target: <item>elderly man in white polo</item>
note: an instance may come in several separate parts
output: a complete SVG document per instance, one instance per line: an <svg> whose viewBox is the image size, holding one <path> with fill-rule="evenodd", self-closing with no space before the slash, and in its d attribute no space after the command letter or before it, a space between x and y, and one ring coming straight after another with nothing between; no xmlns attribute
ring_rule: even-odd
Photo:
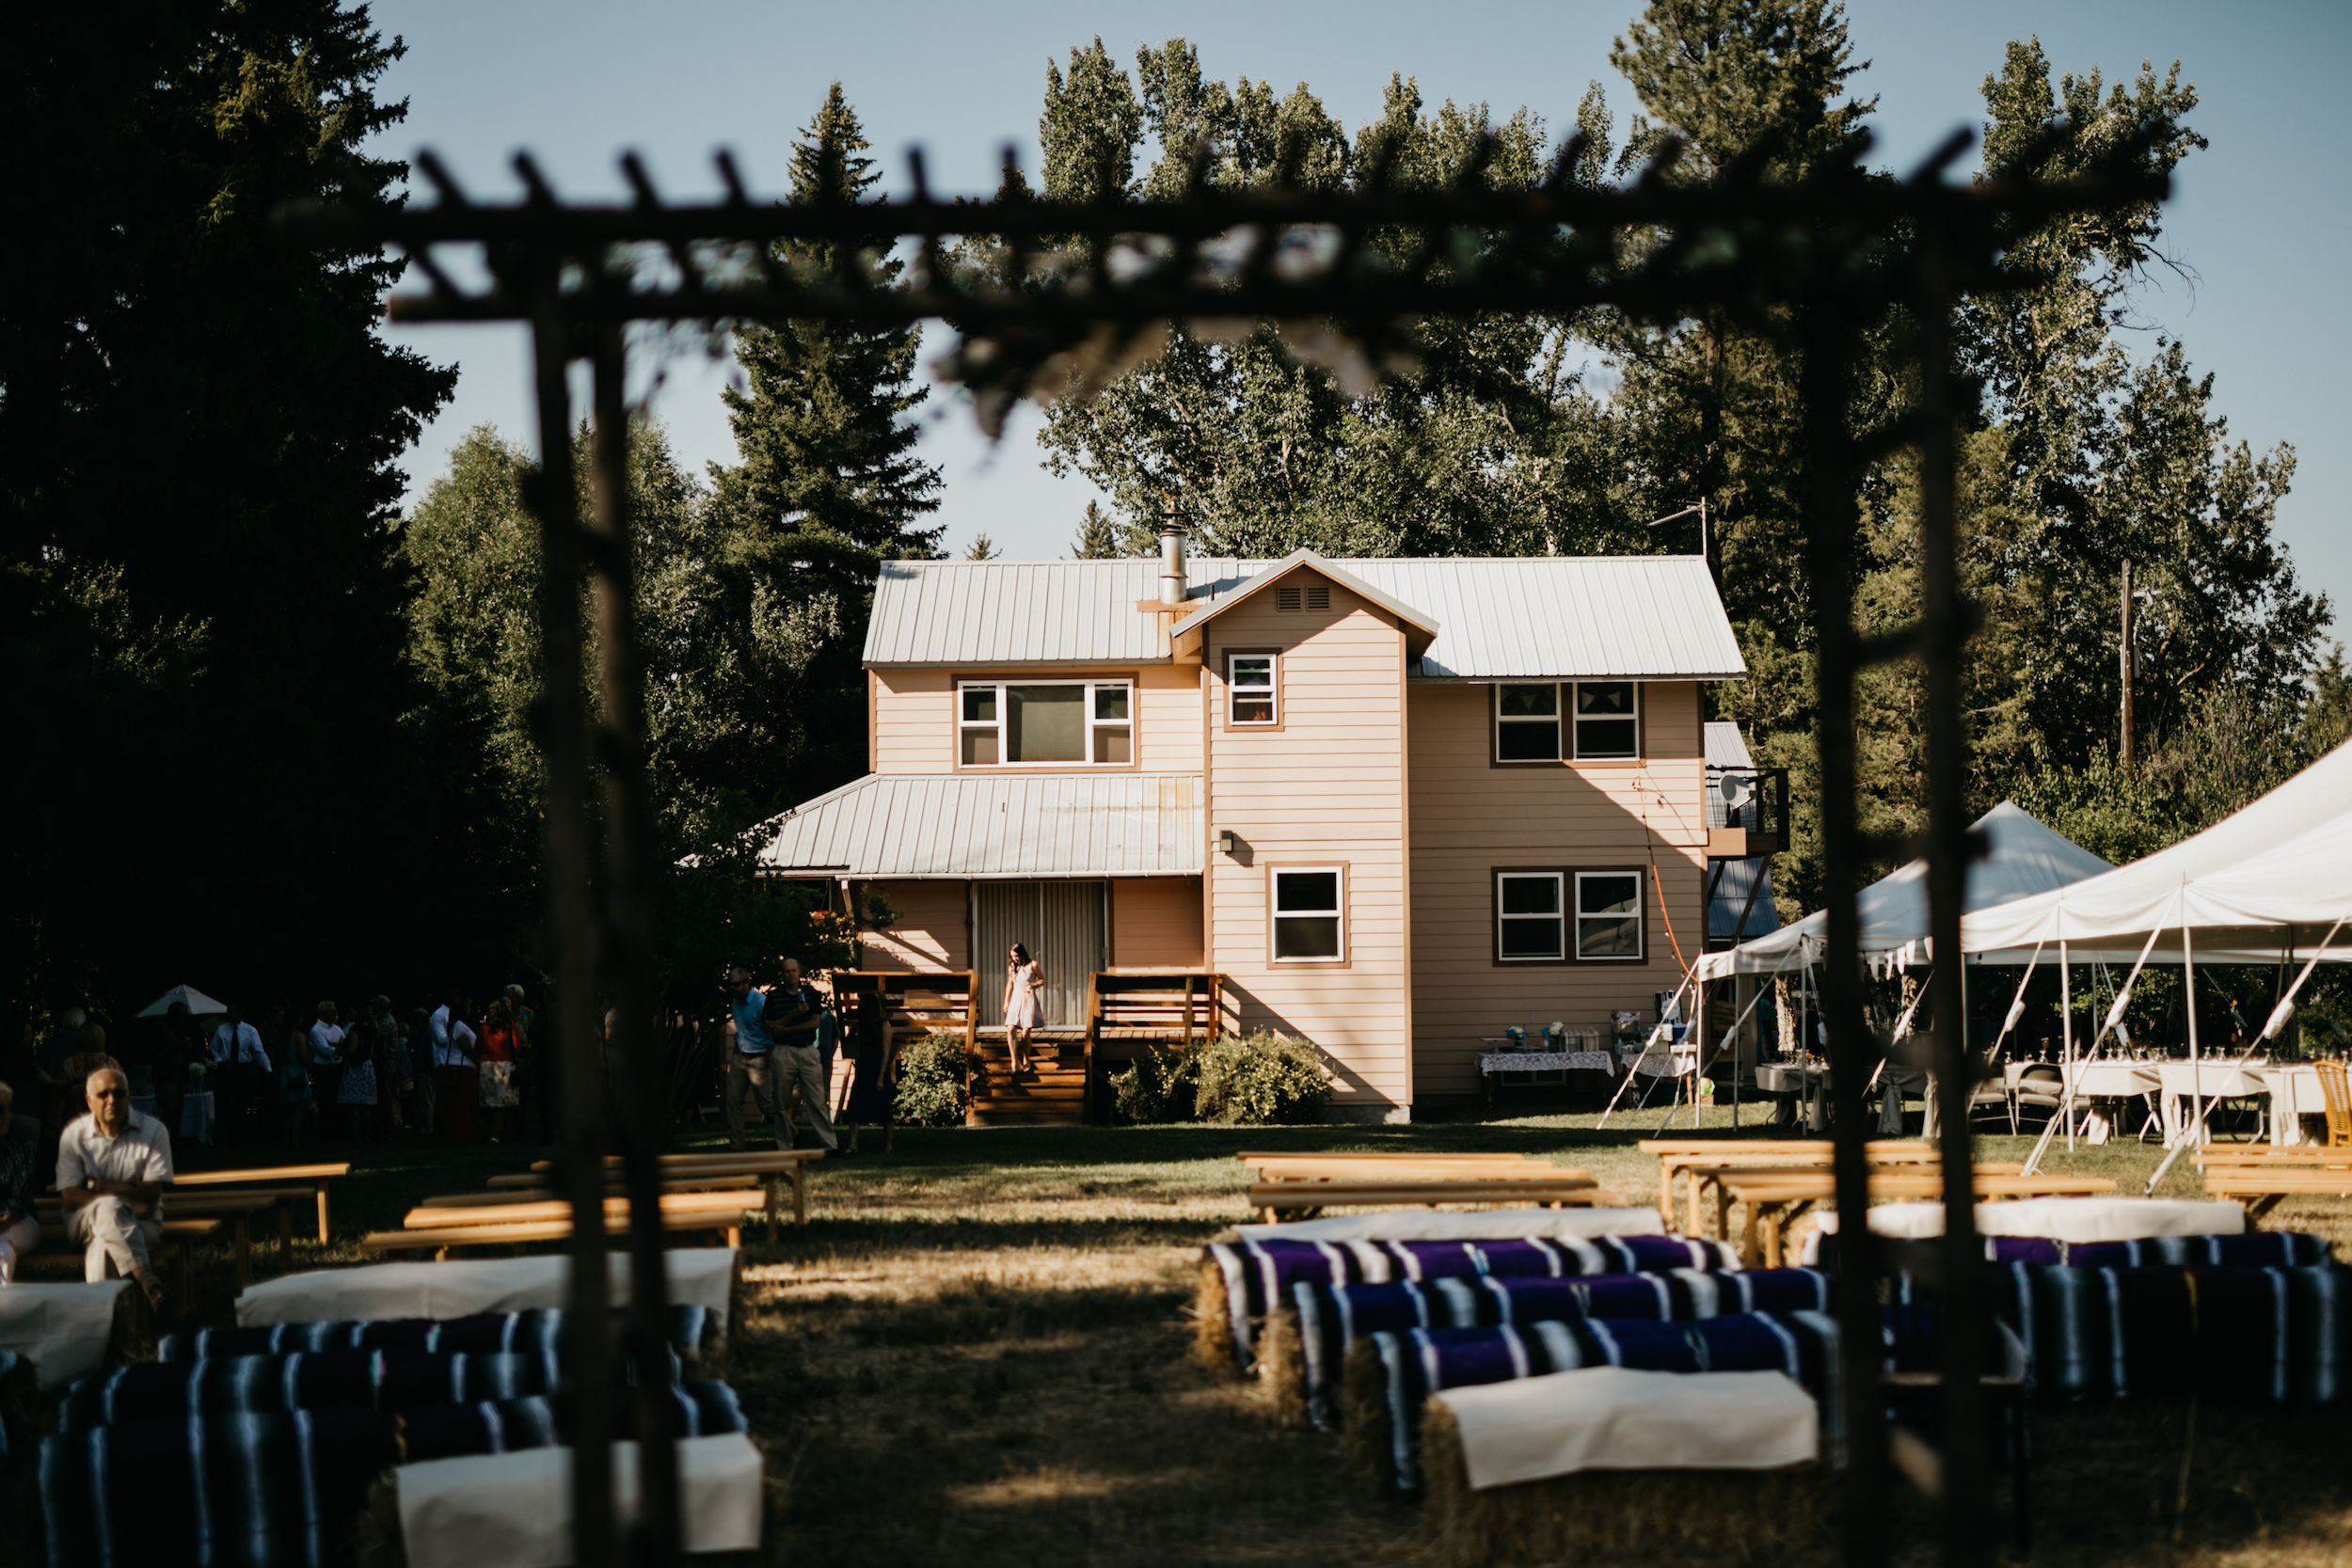
<svg viewBox="0 0 2352 1568"><path fill-rule="evenodd" d="M118 1069L101 1069L87 1076L86 1091L91 1110L64 1128L59 1146L56 1182L72 1239L86 1247L86 1280L99 1283L113 1275L134 1278L160 1315L169 1296L151 1265L151 1250L161 1238L160 1202L163 1190L174 1180L169 1135L159 1119L132 1109L127 1077Z"/></svg>

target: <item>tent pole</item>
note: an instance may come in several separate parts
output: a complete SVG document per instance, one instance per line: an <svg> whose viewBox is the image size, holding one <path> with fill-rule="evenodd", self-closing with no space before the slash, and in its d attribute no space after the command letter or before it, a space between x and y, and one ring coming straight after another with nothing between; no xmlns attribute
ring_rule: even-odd
<svg viewBox="0 0 2352 1568"><path fill-rule="evenodd" d="M2194 989L2193 928L2185 921L2183 927L2185 949L2185 983L2184 997L2192 1066L2192 1108L2196 1114L2190 1127L2201 1138L2203 1116L2201 1086L2201 1061Z"/></svg>
<svg viewBox="0 0 2352 1568"><path fill-rule="evenodd" d="M2061 937L2060 948L2061 1007L2063 1079L2061 1114L2067 1120L2068 1150L2073 1153L2074 1146L2074 1130L2073 1122L2074 1097L2072 1069L2074 1062L2071 1006L2071 971L2067 940Z"/></svg>

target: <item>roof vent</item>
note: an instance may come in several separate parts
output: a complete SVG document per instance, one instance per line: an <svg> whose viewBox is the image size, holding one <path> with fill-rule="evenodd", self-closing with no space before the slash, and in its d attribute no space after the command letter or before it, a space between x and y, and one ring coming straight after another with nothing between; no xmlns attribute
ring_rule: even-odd
<svg viewBox="0 0 2352 1568"><path fill-rule="evenodd" d="M1305 585L1305 604L1308 611L1328 611L1330 608L1329 583L1316 579Z"/></svg>
<svg viewBox="0 0 2352 1568"><path fill-rule="evenodd" d="M1276 603L1278 611L1283 613L1297 613L1301 608L1301 590L1297 585L1288 586L1278 586L1276 590Z"/></svg>

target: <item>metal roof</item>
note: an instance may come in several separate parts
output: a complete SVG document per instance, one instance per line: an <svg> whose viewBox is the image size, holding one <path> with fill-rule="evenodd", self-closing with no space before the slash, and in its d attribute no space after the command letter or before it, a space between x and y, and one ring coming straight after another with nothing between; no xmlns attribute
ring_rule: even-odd
<svg viewBox="0 0 2352 1568"><path fill-rule="evenodd" d="M1417 612L1438 629L1420 661L1417 679L1472 681L1579 678L1735 679L1747 672L1706 563L1688 556L1360 559L1309 558ZM871 666L1075 665L1161 661L1156 618L1135 610L1136 602L1158 597L1158 563L1149 559L1077 562L891 562L878 581L865 658ZM1191 598L1219 608L1271 567L1295 565L1296 554L1283 562L1194 557L1187 563Z"/></svg>
<svg viewBox="0 0 2352 1568"><path fill-rule="evenodd" d="M858 878L975 879L1077 877L1153 877L1200 874L1203 855L1202 793L1199 775L1073 773L1070 774L873 774L787 812L768 825L774 836L757 857L761 870L771 873L816 872Z"/></svg>
<svg viewBox="0 0 2352 1568"><path fill-rule="evenodd" d="M1711 721L1703 723L1704 764L1710 768L1750 769L1755 766L1737 722L1725 721Z"/></svg>
<svg viewBox="0 0 2352 1568"><path fill-rule="evenodd" d="M1310 567L1364 597L1433 639L1440 628L1425 612L1401 600L1334 562L1302 546L1277 562L1248 563L1251 572L1230 589L1219 587L1202 595L1202 608L1178 621L1170 630L1178 636L1201 625L1215 615L1257 594L1298 566Z"/></svg>

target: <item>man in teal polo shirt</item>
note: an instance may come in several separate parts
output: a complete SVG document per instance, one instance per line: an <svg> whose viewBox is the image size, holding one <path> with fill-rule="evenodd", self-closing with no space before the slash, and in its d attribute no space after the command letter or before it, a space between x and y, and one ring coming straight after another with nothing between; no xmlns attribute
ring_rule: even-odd
<svg viewBox="0 0 2352 1568"><path fill-rule="evenodd" d="M734 1035L723 1102L732 1148L745 1149L743 1101L748 1094L771 1125L777 1148L790 1148L790 1129L779 1103L771 1031L796 1021L798 1014L788 1011L777 1020L767 1018L767 995L753 987L748 971L739 966L730 970L728 977Z"/></svg>

